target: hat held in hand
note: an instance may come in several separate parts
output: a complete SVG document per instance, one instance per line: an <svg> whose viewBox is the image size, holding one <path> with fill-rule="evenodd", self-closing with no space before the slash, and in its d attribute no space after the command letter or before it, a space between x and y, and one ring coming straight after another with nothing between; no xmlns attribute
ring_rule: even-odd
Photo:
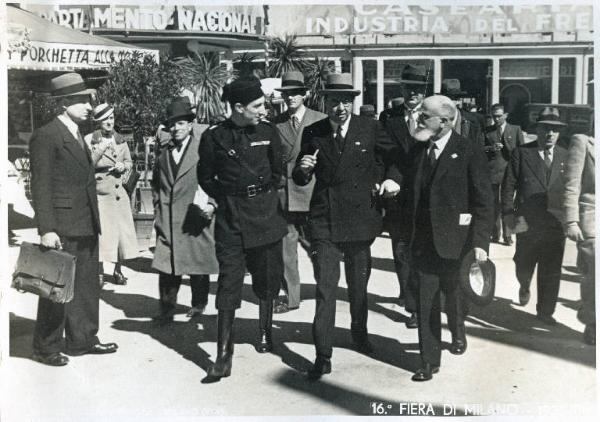
<svg viewBox="0 0 600 422"><path fill-rule="evenodd" d="M496 269L494 263L488 259L483 262L478 262L475 258L475 254L472 249L462 260L459 271L459 283L461 288L467 297L474 303L481 306L489 304L493 300L495 293L495 289Z"/></svg>

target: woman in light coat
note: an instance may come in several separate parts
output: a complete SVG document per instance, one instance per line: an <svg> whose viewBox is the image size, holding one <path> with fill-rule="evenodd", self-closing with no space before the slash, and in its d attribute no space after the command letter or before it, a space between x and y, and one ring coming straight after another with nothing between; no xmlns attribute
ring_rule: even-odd
<svg viewBox="0 0 600 422"><path fill-rule="evenodd" d="M114 129L114 109L107 104L101 104L93 110L93 121L100 125L98 129L84 138L90 150L96 173L95 177L101 228L101 233L99 237L99 258L102 263L109 262L114 264L114 270L113 275L115 284L125 285L128 279L121 273L121 261L137 257L139 253L129 197L123 186L124 175L130 171L133 165L128 145L124 140Z"/></svg>

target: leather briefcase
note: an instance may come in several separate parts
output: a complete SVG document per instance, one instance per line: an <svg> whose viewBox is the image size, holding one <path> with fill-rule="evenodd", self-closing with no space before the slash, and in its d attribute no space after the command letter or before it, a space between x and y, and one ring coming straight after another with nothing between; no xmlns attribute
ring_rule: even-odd
<svg viewBox="0 0 600 422"><path fill-rule="evenodd" d="M15 270L13 274L12 287L23 292L30 292L57 303L65 303L72 300L74 293L74 283L76 267L76 257L62 250L50 249L40 245L24 242L21 246Z"/></svg>

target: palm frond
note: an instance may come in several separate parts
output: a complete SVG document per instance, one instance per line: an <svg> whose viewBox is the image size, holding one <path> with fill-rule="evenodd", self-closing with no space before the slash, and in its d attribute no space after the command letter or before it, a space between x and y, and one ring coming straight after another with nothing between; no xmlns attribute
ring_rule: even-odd
<svg viewBox="0 0 600 422"><path fill-rule="evenodd" d="M297 44L296 36L287 36L283 39L278 37L272 39L269 44L269 61L268 74L272 77L280 77L286 72L294 70L304 72L309 65L306 59L306 51Z"/></svg>

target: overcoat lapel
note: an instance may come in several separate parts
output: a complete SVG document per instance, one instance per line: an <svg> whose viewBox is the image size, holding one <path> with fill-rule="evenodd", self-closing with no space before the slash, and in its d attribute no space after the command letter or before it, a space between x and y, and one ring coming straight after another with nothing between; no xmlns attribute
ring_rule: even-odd
<svg viewBox="0 0 600 422"><path fill-rule="evenodd" d="M554 151L554 155L550 171L550 175L548 183L548 186L551 186L559 175L561 168L561 164L564 163L565 159L566 152L561 148L555 145Z"/></svg>
<svg viewBox="0 0 600 422"><path fill-rule="evenodd" d="M63 140L63 145L66 150L72 155L77 163L85 169L89 169L90 161L90 155L87 149L82 149L77 140L68 129L60 120L56 119L55 124L62 136Z"/></svg>
<svg viewBox="0 0 600 422"><path fill-rule="evenodd" d="M340 157L334 144L333 133L329 119L324 119L321 124L319 131L318 146L319 150L318 157L322 156L330 161L334 167L338 167Z"/></svg>
<svg viewBox="0 0 600 422"><path fill-rule="evenodd" d="M192 136L185 152L182 158L177 175L175 179L175 182L181 178L185 174L192 169L196 169L198 161L199 140Z"/></svg>
<svg viewBox="0 0 600 422"><path fill-rule="evenodd" d="M337 178L338 174L347 164L351 159L353 152L353 147L355 140L356 142L360 141L360 137L361 129L359 125L358 127L357 119L351 117L344 141L344 145L341 154L337 154L339 158L337 162L337 166L334 172L334 180ZM331 145L334 146L333 137L332 138ZM333 149L336 150L335 146Z"/></svg>
<svg viewBox="0 0 600 422"><path fill-rule="evenodd" d="M292 128L290 112L286 112L286 120L282 123L278 125L281 135L282 140L286 143L293 148L296 142L295 142L297 135L294 129Z"/></svg>
<svg viewBox="0 0 600 422"><path fill-rule="evenodd" d="M169 158L169 154L171 154L171 148L166 147L159 157L160 169L164 172L167 177L168 184L172 186L174 182L173 172L171 167L171 163Z"/></svg>
<svg viewBox="0 0 600 422"><path fill-rule="evenodd" d="M459 148L459 144L457 136L453 133L447 143L444 149L438 159L438 163L432 180L435 181L440 179L450 169L451 165L457 158L456 156L452 157L458 152Z"/></svg>
<svg viewBox="0 0 600 422"><path fill-rule="evenodd" d="M544 187L547 187L546 171L544 162L539 155L537 148L531 148L523 152L523 158L525 162L530 168L535 176Z"/></svg>

